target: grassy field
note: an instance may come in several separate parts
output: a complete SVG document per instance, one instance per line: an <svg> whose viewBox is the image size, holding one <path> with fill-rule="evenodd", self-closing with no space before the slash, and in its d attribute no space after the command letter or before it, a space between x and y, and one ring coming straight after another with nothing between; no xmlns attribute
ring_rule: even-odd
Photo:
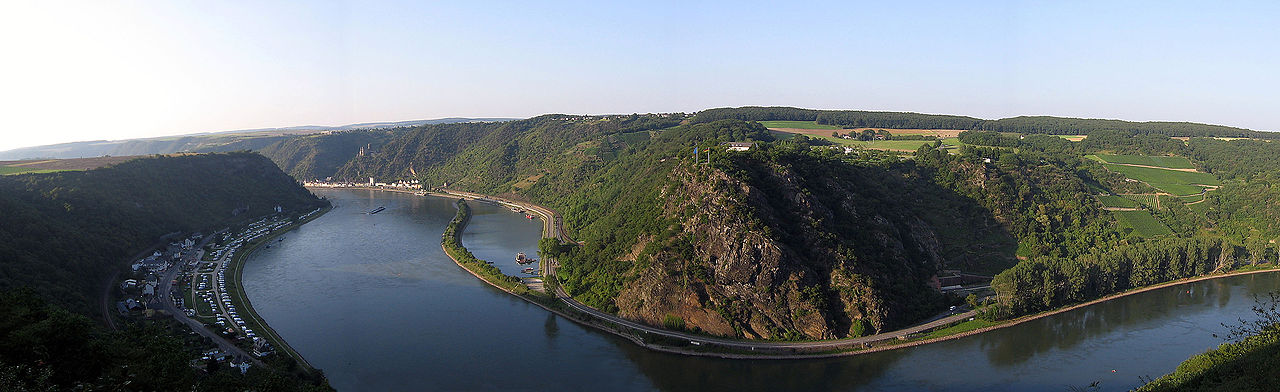
<svg viewBox="0 0 1280 392"><path fill-rule="evenodd" d="M1065 139L1069 141L1076 142L1084 140L1087 136L1088 135L1055 135L1061 138Z"/></svg>
<svg viewBox="0 0 1280 392"><path fill-rule="evenodd" d="M1162 235L1171 235L1173 233L1165 224L1154 217L1147 211L1144 210L1140 211L1111 211L1123 227L1131 227L1139 236L1146 237L1150 237Z"/></svg>
<svg viewBox="0 0 1280 392"><path fill-rule="evenodd" d="M1136 208L1140 206L1136 201L1120 196L1098 196L1099 201L1106 207L1123 208Z"/></svg>
<svg viewBox="0 0 1280 392"><path fill-rule="evenodd" d="M1000 322L980 319L975 318L974 320L961 322L957 324L941 329L933 331L922 337L919 339L929 339L941 337L970 331L1000 324Z"/></svg>
<svg viewBox="0 0 1280 392"><path fill-rule="evenodd" d="M1175 169L1194 169L1195 167L1187 158L1171 156L1154 156L1132 155L1116 155L1098 154L1097 157L1102 161L1108 163L1138 165L1161 167Z"/></svg>
<svg viewBox="0 0 1280 392"><path fill-rule="evenodd" d="M31 173L45 173L62 171L66 171L68 170L52 169L35 169L27 167L4 166L0 166L0 175L11 175Z"/></svg>
<svg viewBox="0 0 1280 392"><path fill-rule="evenodd" d="M836 130L841 129L841 127L829 125L819 124L813 121L758 121L767 128L781 128L804 129Z"/></svg>

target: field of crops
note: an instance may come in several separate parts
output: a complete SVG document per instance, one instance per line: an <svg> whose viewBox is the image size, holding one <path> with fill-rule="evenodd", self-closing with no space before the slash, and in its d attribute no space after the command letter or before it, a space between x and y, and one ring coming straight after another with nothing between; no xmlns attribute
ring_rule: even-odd
<svg viewBox="0 0 1280 392"><path fill-rule="evenodd" d="M1171 156L1154 156L1132 155L1114 155L1098 154L1097 157L1105 163L1140 165L1160 167L1176 169L1194 169L1195 167L1187 158Z"/></svg>
<svg viewBox="0 0 1280 392"><path fill-rule="evenodd" d="M1099 200L1104 207L1123 208L1136 208L1140 206L1136 201L1120 196L1098 196Z"/></svg>
<svg viewBox="0 0 1280 392"><path fill-rule="evenodd" d="M1179 196L1186 196L1199 194L1203 192L1205 188L1200 186L1193 185L1179 184L1153 183L1148 183L1152 186L1168 193Z"/></svg>
<svg viewBox="0 0 1280 392"><path fill-rule="evenodd" d="M7 175L31 173L44 173L60 171L64 171L65 170L53 169L34 169L29 167L15 166L0 166L0 175Z"/></svg>
<svg viewBox="0 0 1280 392"><path fill-rule="evenodd" d="M1173 234L1172 230L1167 227L1164 223L1154 217L1148 211L1142 210L1137 211L1111 211L1122 226L1132 228L1137 235L1144 237L1150 237Z"/></svg>
<svg viewBox="0 0 1280 392"><path fill-rule="evenodd" d="M1154 206L1156 202L1156 195L1146 194L1131 194L1127 195L1123 195L1122 197L1135 201L1141 205L1148 206Z"/></svg>

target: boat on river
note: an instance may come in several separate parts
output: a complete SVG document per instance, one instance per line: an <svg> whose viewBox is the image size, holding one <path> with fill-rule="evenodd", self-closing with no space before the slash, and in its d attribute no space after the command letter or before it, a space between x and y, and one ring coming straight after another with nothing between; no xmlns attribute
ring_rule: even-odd
<svg viewBox="0 0 1280 392"><path fill-rule="evenodd" d="M380 206L375 209L370 211L368 214L375 214L383 211L385 208L384 206Z"/></svg>
<svg viewBox="0 0 1280 392"><path fill-rule="evenodd" d="M516 255L515 260L518 264L528 264L532 263L537 262L537 259L527 257L525 253L521 252Z"/></svg>

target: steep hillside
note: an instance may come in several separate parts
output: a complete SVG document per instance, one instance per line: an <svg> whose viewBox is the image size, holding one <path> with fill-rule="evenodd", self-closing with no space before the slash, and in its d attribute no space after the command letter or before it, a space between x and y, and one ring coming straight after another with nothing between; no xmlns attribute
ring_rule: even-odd
<svg viewBox="0 0 1280 392"><path fill-rule="evenodd" d="M993 262L1010 265L1014 239L970 201L925 179L912 164L869 165L783 143L747 153L735 153L716 158L711 165L682 165L672 172L674 184L664 192L663 216L674 217L675 224L655 239L646 237L635 260L634 277L616 299L621 315L657 324L674 315L688 327L720 335L754 338L834 338L865 335L908 324L926 316L945 304L941 295L928 286L929 279L942 268ZM1007 253L982 254L987 261L961 250L1002 249Z"/></svg>
<svg viewBox="0 0 1280 392"><path fill-rule="evenodd" d="M144 158L90 171L0 176L0 238L0 289L29 286L43 297L80 313L88 313L91 298L96 298L105 275L123 266L125 258L156 242L163 235L177 231L217 230L231 223L251 217L265 215L278 205L293 211L316 208L323 203L264 157L249 153L218 154Z"/></svg>
<svg viewBox="0 0 1280 392"><path fill-rule="evenodd" d="M333 176L344 165L355 157L360 157L363 151L376 151L384 144L403 130L368 130L366 131L344 131L325 134L294 137L276 142L257 150L259 153L269 158L278 165L281 169L295 178L304 180L323 179Z"/></svg>
<svg viewBox="0 0 1280 392"><path fill-rule="evenodd" d="M382 178L424 178L428 184L440 185L448 182L455 186L497 193L507 192L513 188L524 188L541 178L538 174L570 172L584 165L592 165L612 159L632 144L642 143L649 138L646 131L673 126L679 123L679 118L659 116L588 116L546 115L525 120L497 123L473 123L423 126L398 137L376 153L356 158L340 169L335 177L343 179Z"/></svg>

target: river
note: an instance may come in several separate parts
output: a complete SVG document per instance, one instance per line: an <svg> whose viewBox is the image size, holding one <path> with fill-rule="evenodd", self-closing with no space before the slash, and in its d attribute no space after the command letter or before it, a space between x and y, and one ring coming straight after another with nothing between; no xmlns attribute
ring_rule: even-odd
<svg viewBox="0 0 1280 392"><path fill-rule="evenodd" d="M285 235L282 241L249 257L242 277L245 290L258 313L315 367L322 369L339 391L424 390L857 390L1064 391L1099 381L1103 391L1123 391L1141 384L1140 377L1158 377L1173 370L1184 358L1221 344L1222 322L1250 316L1254 295L1280 288L1278 274L1266 273L1198 282L1138 294L971 337L881 353L819 360L723 360L652 352L605 333L587 329L491 287L456 266L439 248L440 235L455 211L450 199L368 190L314 190L335 203L333 211ZM511 275L523 268L512 261L517 251L535 255L542 223L498 206L473 202L473 216L462 241L478 258L490 260ZM382 213L365 214L378 206L387 207Z"/></svg>

